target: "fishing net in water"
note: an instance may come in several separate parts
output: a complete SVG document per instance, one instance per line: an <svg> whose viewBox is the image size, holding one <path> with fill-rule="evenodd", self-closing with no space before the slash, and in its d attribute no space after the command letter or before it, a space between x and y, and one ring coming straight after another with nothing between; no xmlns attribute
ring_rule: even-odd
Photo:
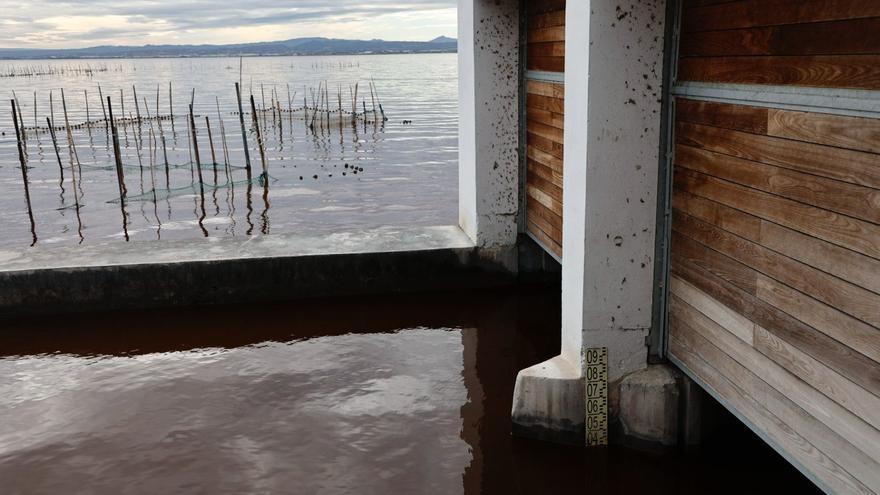
<svg viewBox="0 0 880 495"><path fill-rule="evenodd" d="M218 164L206 163L202 163L200 168L204 171L214 171L215 165L218 171L224 170L227 166L231 170L246 170L247 166ZM112 171L116 169L115 164L104 165L94 164L80 164L79 167L88 170L93 170ZM173 170L186 169L194 169L196 165L192 162L186 162L182 163L169 163L168 168ZM123 170L140 170L149 171L149 165L145 164L132 164L122 163ZM165 164L153 165L157 173L165 169Z"/></svg>
<svg viewBox="0 0 880 495"><path fill-rule="evenodd" d="M249 180L233 181L228 181L224 183L213 184L204 182L200 185L197 181L184 186L171 188L158 188L138 194L130 194L125 197L125 202L143 202L162 201L177 197L194 196L200 195L204 189L205 193L242 186L255 185L263 188L266 184L265 177L261 174ZM116 198L107 202L118 204L122 198ZM278 180L269 175L269 182L275 182Z"/></svg>

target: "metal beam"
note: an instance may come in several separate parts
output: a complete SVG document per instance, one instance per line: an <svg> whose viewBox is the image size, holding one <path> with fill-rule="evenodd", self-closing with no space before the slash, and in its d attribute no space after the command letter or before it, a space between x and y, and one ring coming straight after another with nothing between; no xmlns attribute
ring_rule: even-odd
<svg viewBox="0 0 880 495"><path fill-rule="evenodd" d="M789 86L688 82L680 82L674 88L672 94L677 97L708 101L810 112L859 117L880 118L880 91Z"/></svg>

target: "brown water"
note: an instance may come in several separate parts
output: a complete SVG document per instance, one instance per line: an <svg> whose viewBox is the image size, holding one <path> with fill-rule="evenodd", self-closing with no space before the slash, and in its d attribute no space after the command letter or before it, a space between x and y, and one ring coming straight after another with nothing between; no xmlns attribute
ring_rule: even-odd
<svg viewBox="0 0 880 495"><path fill-rule="evenodd" d="M573 490L577 493L811 493L816 491L804 478L743 427L732 420L698 452L648 453L618 447L589 451L512 438L509 417L515 372L558 353L558 288L531 288L490 291L315 301L271 305L120 313L5 321L0 332L0 489L5 494L58 493L293 493L297 494L542 493Z"/></svg>

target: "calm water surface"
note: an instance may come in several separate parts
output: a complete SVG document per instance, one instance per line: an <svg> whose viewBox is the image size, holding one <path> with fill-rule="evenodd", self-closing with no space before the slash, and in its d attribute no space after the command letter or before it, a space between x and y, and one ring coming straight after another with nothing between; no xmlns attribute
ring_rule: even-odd
<svg viewBox="0 0 880 495"><path fill-rule="evenodd" d="M743 427L731 421L698 452L646 453L618 447L590 451L511 438L509 414L516 371L558 353L558 287L321 301L257 306L125 313L4 321L0 333L0 472L3 494L75 493L114 494L188 493L407 494L545 493L572 489L574 493L814 493L809 483Z"/></svg>
<svg viewBox="0 0 880 495"><path fill-rule="evenodd" d="M31 245L97 243L224 236L233 237L279 233L320 233L385 225L443 225L457 222L457 67L455 54L322 57L274 57L244 58L240 73L239 58L38 61L0 61L0 76L29 66L48 74L24 77L0 77L0 233L0 248L25 248ZM102 120L105 111L97 87L104 97L110 96L115 117L174 115L174 120L150 121L120 125L120 143L128 200L122 212L110 136L105 124L72 129L72 148L63 127L65 101L70 124ZM263 170L247 101L252 94L257 107L281 107L281 120L259 111L270 179L266 197L261 182L248 182L234 84L241 81L244 93L249 151L256 177ZM30 222L11 115L13 92L20 104L25 127L30 196L34 222ZM314 133L307 127L303 105L313 106L320 83L328 88L330 116ZM193 98L205 191L201 195L185 115ZM358 112L370 112L353 126L347 114L339 120L339 95L344 110L351 111L354 84L359 82ZM373 118L374 99L369 90L371 80L389 121ZM205 117L209 117L219 171L215 179ZM46 117L55 122L61 166L47 131ZM83 64L103 71L88 73L67 70ZM222 143L220 120L226 130L226 148ZM166 136L165 153L161 147L159 134ZM227 179L225 162L229 161L231 178ZM166 153L169 165L167 179L164 168Z"/></svg>

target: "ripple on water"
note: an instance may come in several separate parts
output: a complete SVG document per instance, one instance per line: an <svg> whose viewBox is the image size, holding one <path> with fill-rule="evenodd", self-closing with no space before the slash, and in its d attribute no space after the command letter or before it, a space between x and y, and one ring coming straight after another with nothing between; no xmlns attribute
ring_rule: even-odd
<svg viewBox="0 0 880 495"><path fill-rule="evenodd" d="M460 491L461 474L471 461L470 447L458 437L461 427L460 409L469 399L462 378L463 357L461 331L441 329L413 329L390 334L354 334L287 342L272 342L232 349L204 349L123 357L56 354L0 358L0 398L0 417L0 476L7 488L63 492L64 487L87 485L106 492L123 487L136 487L139 492L178 490L197 485L207 493L235 493L279 490L298 493L343 492L367 486L376 493L422 491L427 485ZM443 468L424 472L411 469L425 457L443 459Z"/></svg>

